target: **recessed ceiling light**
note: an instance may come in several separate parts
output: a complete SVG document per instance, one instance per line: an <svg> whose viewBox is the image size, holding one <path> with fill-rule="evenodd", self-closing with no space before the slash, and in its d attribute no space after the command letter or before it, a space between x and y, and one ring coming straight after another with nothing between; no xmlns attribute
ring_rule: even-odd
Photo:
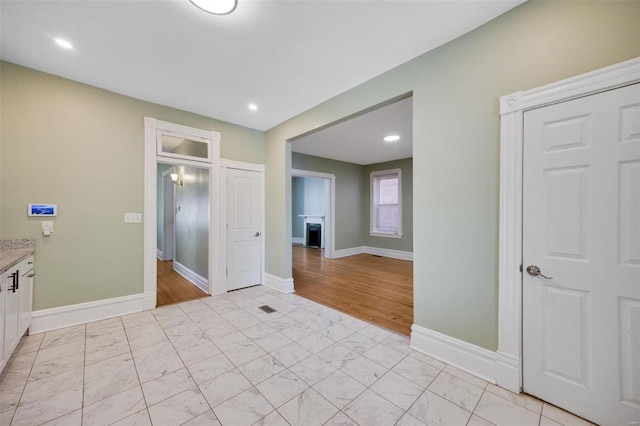
<svg viewBox="0 0 640 426"><path fill-rule="evenodd" d="M256 111L258 108L256 104L251 103L251 104L248 105L248 108L252 111Z"/></svg>
<svg viewBox="0 0 640 426"><path fill-rule="evenodd" d="M399 140L400 138L400 136L396 135L390 135L385 137L384 136L384 141L387 142L394 142Z"/></svg>
<svg viewBox="0 0 640 426"><path fill-rule="evenodd" d="M73 47L73 45L69 42L63 39L60 39L58 38L54 40L57 45L66 49L72 49Z"/></svg>

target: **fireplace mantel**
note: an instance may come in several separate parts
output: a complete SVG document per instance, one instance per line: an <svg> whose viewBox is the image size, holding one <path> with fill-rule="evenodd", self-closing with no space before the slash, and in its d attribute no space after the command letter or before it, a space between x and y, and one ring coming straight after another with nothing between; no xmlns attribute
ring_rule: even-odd
<svg viewBox="0 0 640 426"><path fill-rule="evenodd" d="M307 224L320 224L322 228L321 237L321 248L324 248L325 235L324 235L325 215L303 214L297 216L304 218L304 228L303 235L306 235Z"/></svg>

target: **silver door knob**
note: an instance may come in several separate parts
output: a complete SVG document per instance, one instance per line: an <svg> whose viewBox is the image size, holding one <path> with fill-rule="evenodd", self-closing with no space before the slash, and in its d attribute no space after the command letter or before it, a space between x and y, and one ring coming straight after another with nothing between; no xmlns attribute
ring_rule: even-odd
<svg viewBox="0 0 640 426"><path fill-rule="evenodd" d="M553 279L553 277L546 276L542 274L540 268L535 265L531 265L526 268L527 273L532 276L539 276L545 279Z"/></svg>
<svg viewBox="0 0 640 426"><path fill-rule="evenodd" d="M255 237L259 237L260 236L260 232L256 232L254 235Z"/></svg>

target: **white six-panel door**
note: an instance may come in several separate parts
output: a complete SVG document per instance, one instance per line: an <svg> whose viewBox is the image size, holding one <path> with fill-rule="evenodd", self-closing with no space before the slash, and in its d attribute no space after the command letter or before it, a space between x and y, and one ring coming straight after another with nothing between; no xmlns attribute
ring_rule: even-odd
<svg viewBox="0 0 640 426"><path fill-rule="evenodd" d="M640 83L614 90L526 112L524 116L523 211L523 390L602 425L626 425L640 420Z"/></svg>
<svg viewBox="0 0 640 426"><path fill-rule="evenodd" d="M262 196L259 172L228 168L227 173L227 291L249 286L261 284L261 226Z"/></svg>

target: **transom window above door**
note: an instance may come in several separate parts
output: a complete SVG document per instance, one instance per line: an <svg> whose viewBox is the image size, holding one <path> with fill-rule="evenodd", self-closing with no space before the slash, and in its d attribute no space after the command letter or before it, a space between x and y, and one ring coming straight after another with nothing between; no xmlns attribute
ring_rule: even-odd
<svg viewBox="0 0 640 426"><path fill-rule="evenodd" d="M202 138L191 135L187 136L182 134L159 129L157 132L157 143L158 155L169 157L199 161L211 162L211 140L204 137Z"/></svg>

